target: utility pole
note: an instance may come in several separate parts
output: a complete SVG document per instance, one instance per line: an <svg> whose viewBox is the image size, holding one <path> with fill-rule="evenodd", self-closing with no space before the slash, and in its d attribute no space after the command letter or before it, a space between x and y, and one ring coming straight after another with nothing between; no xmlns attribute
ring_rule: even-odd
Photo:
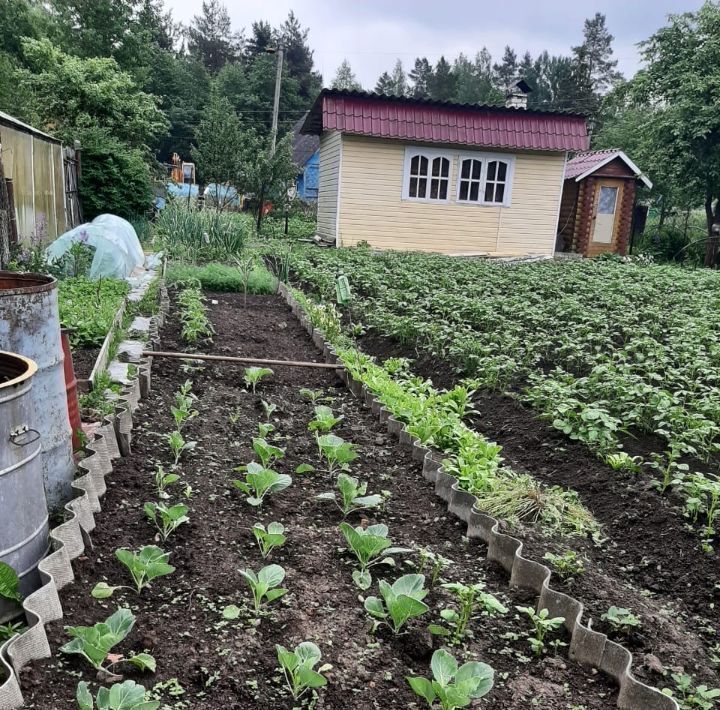
<svg viewBox="0 0 720 710"><path fill-rule="evenodd" d="M271 135L271 154L274 155L276 144L278 125L278 121L280 94L282 73L284 56L284 48L280 43L277 50L276 76L275 85Z"/></svg>

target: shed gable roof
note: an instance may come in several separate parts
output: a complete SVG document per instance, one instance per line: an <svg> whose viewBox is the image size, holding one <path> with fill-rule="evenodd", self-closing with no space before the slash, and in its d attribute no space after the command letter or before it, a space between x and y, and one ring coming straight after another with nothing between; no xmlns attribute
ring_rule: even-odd
<svg viewBox="0 0 720 710"><path fill-rule="evenodd" d="M326 90L321 93L309 113L301 132L318 135L325 130L336 130L346 133L384 138L499 148L547 151L585 151L589 144L585 117L574 113L440 102L382 95L364 92Z"/></svg>
<svg viewBox="0 0 720 710"><path fill-rule="evenodd" d="M308 115L307 111L294 125L292 131L292 155L293 163L299 168L303 168L308 161L319 148L319 136L310 134L302 134L301 130Z"/></svg>
<svg viewBox="0 0 720 710"><path fill-rule="evenodd" d="M579 153L567 162L565 172L565 179L574 179L577 183L614 160L621 160L633 174L636 180L640 180L647 188L652 188L652 182L644 175L640 169L621 149L604 149L606 150L590 151Z"/></svg>

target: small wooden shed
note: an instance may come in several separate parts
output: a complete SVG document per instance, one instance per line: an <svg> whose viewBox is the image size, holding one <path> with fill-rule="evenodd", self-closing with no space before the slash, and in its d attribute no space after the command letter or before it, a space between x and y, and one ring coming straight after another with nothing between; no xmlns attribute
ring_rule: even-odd
<svg viewBox="0 0 720 710"><path fill-rule="evenodd" d="M609 252L626 255L632 226L632 218L637 185L652 188L652 183L623 151L615 149L578 153L566 163L562 197L559 214L557 251L578 253L590 257Z"/></svg>

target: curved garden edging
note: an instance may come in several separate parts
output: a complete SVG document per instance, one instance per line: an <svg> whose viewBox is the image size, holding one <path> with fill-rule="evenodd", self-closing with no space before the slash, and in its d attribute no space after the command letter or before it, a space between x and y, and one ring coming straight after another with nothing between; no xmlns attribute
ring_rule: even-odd
<svg viewBox="0 0 720 710"><path fill-rule="evenodd" d="M571 637L569 651L570 657L582 664L594 667L612 677L620 687L616 706L625 710L680 710L677 702L657 689L643 683L632 675L633 655L626 648L591 628L590 620L585 626L581 621L584 610L582 602L550 587L551 569L545 565L522 556L523 542L500 531L498 520L476 509L476 498L469 492L459 488L457 479L445 472L438 454L421 444L418 439L405 430L403 423L395 419L367 387L343 369L337 372L353 394L364 402L393 435L397 436L401 444L410 449L415 459L423 462L423 477L435 484L435 493L446 502L450 512L467 524L467 537L482 539L488 546L487 558L497 562L510 574L510 585L532 590L539 595L538 608L547 608L552 616L564 616L564 624ZM338 357L332 345L326 341L322 332L314 327L300 305L285 285L280 283L279 292L328 362L339 362Z"/></svg>
<svg viewBox="0 0 720 710"><path fill-rule="evenodd" d="M150 391L152 358L142 358L132 382L124 387L116 402L114 414L104 417L93 441L84 447L91 453L77 464L82 474L72 482L72 489L76 496L64 506L68 519L50 531L50 544L52 552L38 564L42 586L23 600L22 604L28 626L25 632L12 638L0 647L0 666L8 677L0 686L0 709L13 710L24 705L18 676L23 667L32 661L52 656L44 625L64 617L59 592L75 579L71 562L84 552L87 538L96 525L94 514L101 511L100 500L106 490L105 477L113 472L112 460L130 453L133 414L140 400ZM161 283L159 312L150 320L150 345L159 344L159 331L169 307L169 301L165 287Z"/></svg>

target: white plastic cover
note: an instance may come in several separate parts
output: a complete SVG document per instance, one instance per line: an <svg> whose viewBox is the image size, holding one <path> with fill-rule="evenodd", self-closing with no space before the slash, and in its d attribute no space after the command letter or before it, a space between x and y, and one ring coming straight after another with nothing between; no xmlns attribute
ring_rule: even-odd
<svg viewBox="0 0 720 710"><path fill-rule="evenodd" d="M103 277L126 278L137 268L144 265L144 254L136 233L131 224L125 220L114 215L104 214L97 217L91 222L76 227L60 236L46 249L46 255L50 263L59 260L70 248L75 243L84 243L95 248L95 253L88 277L95 280Z"/></svg>

